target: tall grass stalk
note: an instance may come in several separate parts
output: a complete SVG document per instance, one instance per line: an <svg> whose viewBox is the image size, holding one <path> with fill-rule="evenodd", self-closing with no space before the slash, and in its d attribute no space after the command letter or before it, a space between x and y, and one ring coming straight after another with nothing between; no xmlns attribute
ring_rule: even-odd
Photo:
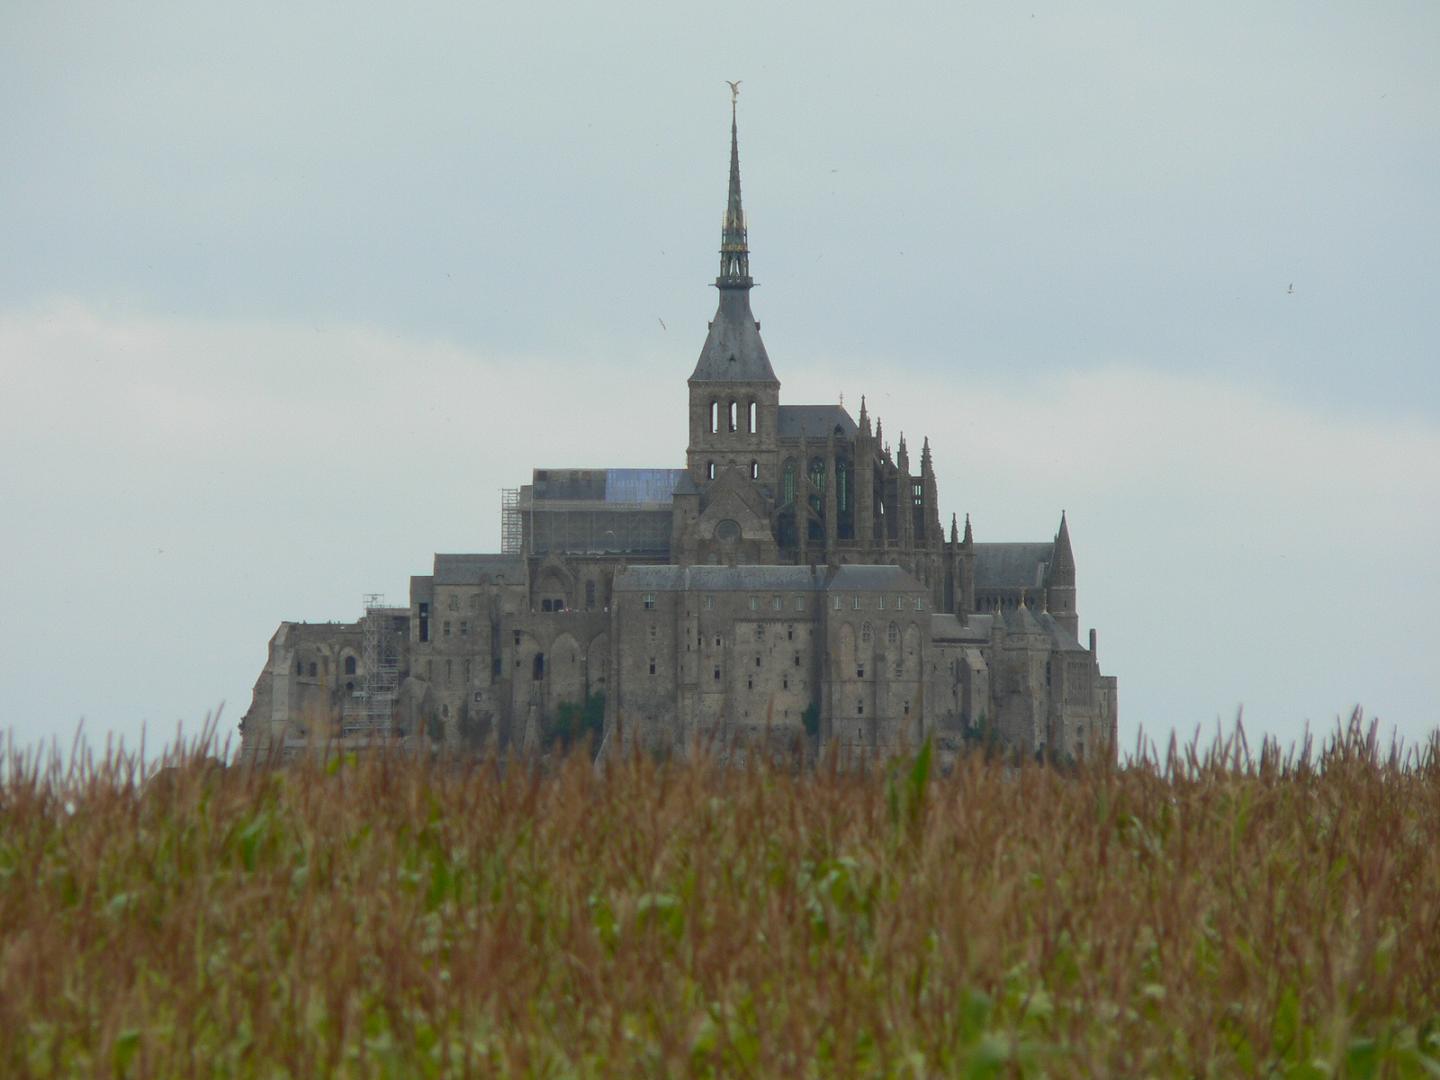
<svg viewBox="0 0 1440 1080"><path fill-rule="evenodd" d="M340 757L279 769L219 765L211 731L148 767L139 753L10 755L0 787L0 1075L438 1075L469 1071L530 1075L1440 1075L1440 741L1406 752L1384 747L1358 717L1317 746L1249 752L1242 733L1138 754L1129 765L1062 770L965 758L948 775L933 774L929 750L860 772L827 761L807 770L613 758L598 771L583 753L539 765Z"/></svg>

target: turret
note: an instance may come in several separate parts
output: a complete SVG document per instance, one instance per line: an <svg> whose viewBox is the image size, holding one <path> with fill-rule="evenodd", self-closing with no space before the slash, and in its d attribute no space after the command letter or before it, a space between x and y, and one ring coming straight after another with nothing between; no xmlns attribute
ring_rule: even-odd
<svg viewBox="0 0 1440 1080"><path fill-rule="evenodd" d="M1057 623L1078 639L1078 617L1075 561L1071 545L1066 516L1062 510L1062 518L1055 538L1046 581L1046 606Z"/></svg>

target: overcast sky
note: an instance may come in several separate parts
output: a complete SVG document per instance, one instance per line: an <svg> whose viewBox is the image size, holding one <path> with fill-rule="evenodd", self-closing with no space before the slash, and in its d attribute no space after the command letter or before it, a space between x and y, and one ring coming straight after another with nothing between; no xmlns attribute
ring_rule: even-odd
<svg viewBox="0 0 1440 1080"><path fill-rule="evenodd" d="M869 400L891 439L931 437L944 514L971 512L978 540L1047 540L1067 509L1077 556L1082 630L1098 627L1101 667L1120 678L1121 743L1234 718L1286 741L1359 705L1412 740L1439 724L1440 336L1440 8L1433 3L861 4L347 4L9 3L0 5L0 673L7 725L21 744L74 732L161 739L224 704L226 728L240 719L279 620L354 620L367 591L401 602L434 553L498 547L498 488L526 482L531 466L681 466L688 377L712 313L728 155L729 79L740 79L741 157L758 315L786 403Z"/></svg>

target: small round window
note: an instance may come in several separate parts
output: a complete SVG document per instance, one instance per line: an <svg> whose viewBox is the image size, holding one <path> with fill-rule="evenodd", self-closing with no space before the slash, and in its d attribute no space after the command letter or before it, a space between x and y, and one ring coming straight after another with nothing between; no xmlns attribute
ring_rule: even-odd
<svg viewBox="0 0 1440 1080"><path fill-rule="evenodd" d="M715 535L718 540L725 542L734 542L740 538L741 532L738 523L730 519L725 519L718 523L715 530Z"/></svg>

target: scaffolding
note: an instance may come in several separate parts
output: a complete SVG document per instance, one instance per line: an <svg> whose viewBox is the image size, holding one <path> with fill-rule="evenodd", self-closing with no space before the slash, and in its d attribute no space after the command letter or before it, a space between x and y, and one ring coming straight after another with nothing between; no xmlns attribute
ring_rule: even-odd
<svg viewBox="0 0 1440 1080"><path fill-rule="evenodd" d="M519 489L502 487L500 505L501 529L501 553L518 555L522 553L523 537L522 521L519 505Z"/></svg>
<svg viewBox="0 0 1440 1080"><path fill-rule="evenodd" d="M394 707L399 678L399 649L392 610L386 608L382 594L365 594L364 599L365 613L362 625L362 654L363 672L362 687L355 695L351 707L345 710L342 733L346 737L385 737L393 733Z"/></svg>

